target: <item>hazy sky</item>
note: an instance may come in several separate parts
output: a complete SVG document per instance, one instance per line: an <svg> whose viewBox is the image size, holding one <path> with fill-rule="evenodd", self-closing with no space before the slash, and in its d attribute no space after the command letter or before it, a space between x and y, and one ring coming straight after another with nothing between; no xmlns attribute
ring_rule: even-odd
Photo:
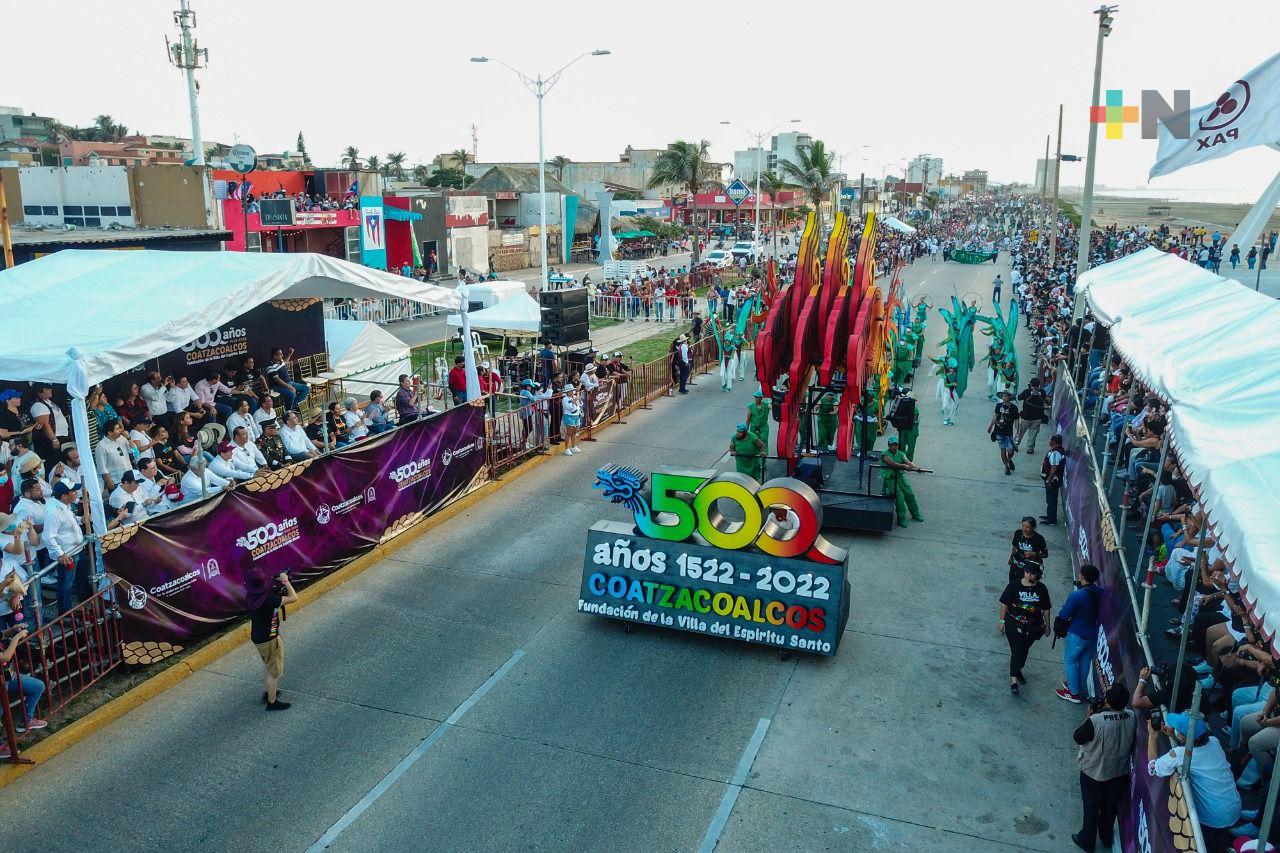
<svg viewBox="0 0 1280 853"><path fill-rule="evenodd" d="M653 1L637 5L571 1L466 3L308 0L194 0L200 44L210 51L210 68L200 73L202 123L206 139L248 142L262 152L291 148L300 129L315 163L334 163L343 147L356 144L364 155L404 150L412 163L470 144L470 125L478 125L480 159L536 159L535 101L507 69L466 61L478 53L500 58L529 74L550 73L581 51L607 47L614 55L579 61L546 98L546 155L580 160L615 159L626 146L659 147L676 138L707 138L718 160L749 144L745 132L718 124L724 118L760 131L789 118L845 156L845 172L878 174L921 152L943 157L947 172L986 168L994 180L1031 180L1061 103L1066 104L1063 151L1084 155L1098 3L1079 0L794 4L748 0L725 4ZM103 112L131 129L189 136L185 82L166 60L163 37L176 35L171 16L178 0L35 3L0 0L6 37L0 102L84 125ZM1193 106L1212 100L1227 85L1277 50L1275 0L1220 0L1210 6L1186 0L1125 0L1106 48L1102 88L1120 88L1134 105L1142 88L1191 89ZM1161 178L1149 186L1261 190L1280 167L1280 152L1257 149ZM1113 186L1145 186L1156 142L1141 140L1135 126L1124 140L1099 140L1098 181ZM1082 182L1083 164L1066 165L1063 184Z"/></svg>

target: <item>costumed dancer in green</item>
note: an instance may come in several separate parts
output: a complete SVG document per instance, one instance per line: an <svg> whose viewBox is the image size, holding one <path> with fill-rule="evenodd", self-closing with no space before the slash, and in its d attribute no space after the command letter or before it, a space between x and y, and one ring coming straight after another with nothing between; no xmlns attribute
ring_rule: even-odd
<svg viewBox="0 0 1280 853"><path fill-rule="evenodd" d="M894 498L898 526L907 527L907 516L918 522L924 521L919 509L914 493L906 478L906 471L926 472L908 459L906 453L902 450L897 436L889 437L887 450L881 456L883 494Z"/></svg>
<svg viewBox="0 0 1280 853"><path fill-rule="evenodd" d="M938 367L939 378L937 388L937 397L941 403L942 425L954 425L954 417L959 403L958 382L958 360L948 354L943 364Z"/></svg>
<svg viewBox="0 0 1280 853"><path fill-rule="evenodd" d="M763 399L763 392L758 389L754 393L752 402L747 408L749 430L764 442L767 449L769 443L771 407L769 403Z"/></svg>
<svg viewBox="0 0 1280 853"><path fill-rule="evenodd" d="M895 346L891 380L894 385L902 386L906 385L912 372L912 362L915 349L911 342L905 338L900 338Z"/></svg>
<svg viewBox="0 0 1280 853"><path fill-rule="evenodd" d="M871 389L864 389L861 404L855 418L857 425L854 431L855 447L859 452L868 455L873 453L879 431L878 424L878 397Z"/></svg>
<svg viewBox="0 0 1280 853"><path fill-rule="evenodd" d="M910 326L910 331L914 338L915 350L913 363L917 368L922 362L925 344L926 308L923 302L918 307L916 316Z"/></svg>
<svg viewBox="0 0 1280 853"><path fill-rule="evenodd" d="M737 348L731 331L724 335L720 356L720 372L722 392L731 392L737 354Z"/></svg>
<svg viewBox="0 0 1280 853"><path fill-rule="evenodd" d="M758 481L763 480L766 445L758 436L749 431L747 423L739 423L729 443L729 455L734 457L737 472L753 477Z"/></svg>
<svg viewBox="0 0 1280 853"><path fill-rule="evenodd" d="M818 450L823 451L833 449L834 441L837 433L838 421L836 414L837 404L837 395L830 393L824 393L821 398L816 409L817 431L816 445Z"/></svg>

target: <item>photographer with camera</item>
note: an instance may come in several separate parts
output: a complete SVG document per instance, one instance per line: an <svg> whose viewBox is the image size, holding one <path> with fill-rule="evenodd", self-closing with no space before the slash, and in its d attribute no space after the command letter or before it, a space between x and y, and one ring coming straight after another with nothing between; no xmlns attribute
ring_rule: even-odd
<svg viewBox="0 0 1280 853"><path fill-rule="evenodd" d="M288 617L284 607L297 601L298 597L292 585L287 572L281 572L272 578L261 572L255 572L246 577L247 606L251 614L251 639L264 663L265 671L265 686L263 701L268 711L282 711L291 707L291 703L280 701L277 696L279 682L284 672L284 653L280 630L281 621Z"/></svg>
<svg viewBox="0 0 1280 853"><path fill-rule="evenodd" d="M1083 850L1093 851L1097 842L1105 849L1111 849L1114 836L1114 828L1120 804L1128 787L1131 758L1135 742L1137 726L1136 714L1127 707L1130 697L1128 689L1117 682L1107 690L1104 696L1091 700L1086 718L1073 734L1073 739L1079 746L1080 785L1083 808L1083 823L1080 832L1072 835L1072 841Z"/></svg>
<svg viewBox="0 0 1280 853"><path fill-rule="evenodd" d="M0 632L0 671L4 676L7 700L22 696L24 703L24 714L22 719L14 720L17 733L46 728L48 724L35 716L38 704L46 688L42 681L31 676L17 672L16 667L12 666L12 661L20 644L26 641L29 632L26 624L16 624ZM0 753L0 758L7 758L7 745L2 745L4 753Z"/></svg>
<svg viewBox="0 0 1280 853"><path fill-rule="evenodd" d="M1062 684L1055 692L1058 697L1066 701L1078 704L1087 698L1089 691L1089 681L1098 634L1099 616L1103 591L1097 582L1100 576L1099 568L1091 564L1080 566L1081 586L1068 596L1055 622L1055 635L1065 638L1063 657L1064 677Z"/></svg>

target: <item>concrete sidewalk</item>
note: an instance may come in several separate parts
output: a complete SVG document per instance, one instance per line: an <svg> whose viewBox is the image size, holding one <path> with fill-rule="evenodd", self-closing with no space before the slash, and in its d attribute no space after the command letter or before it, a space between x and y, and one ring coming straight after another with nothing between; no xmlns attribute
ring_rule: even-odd
<svg viewBox="0 0 1280 853"><path fill-rule="evenodd" d="M925 409L917 461L938 473L912 477L927 522L883 536L832 534L850 553L851 613L838 656L782 659L771 649L621 624L575 612L585 531L596 519L629 517L590 488L596 468L614 461L638 466L725 467L724 450L754 388L748 382L723 395L713 376L700 377L690 396L664 399L605 430L576 457L556 456L301 611L283 628L289 663L282 689L293 710L265 715L260 704L261 662L249 643L23 777L5 790L7 837L34 840L50 851L119 847L174 850L304 849L323 837L333 850L675 850L1066 850L1080 818L1071 730L1083 713L1052 695L1062 668L1045 642L1034 649L1022 698L1007 694L1007 644L996 634L996 598L1006 581L1009 538L1019 517L1040 510L1039 457L1022 455L1015 477L1005 477L984 430L990 414L978 376L952 427L941 427L930 376L916 381ZM905 274L911 293L987 292L991 269L920 262ZM1062 534L1050 528L1049 585L1057 606L1070 584ZM937 312L929 319L930 354L943 334Z"/></svg>

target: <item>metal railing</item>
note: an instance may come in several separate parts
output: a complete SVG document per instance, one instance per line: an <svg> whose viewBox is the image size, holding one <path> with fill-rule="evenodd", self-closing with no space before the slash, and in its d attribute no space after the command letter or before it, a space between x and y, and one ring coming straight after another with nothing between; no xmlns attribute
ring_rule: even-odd
<svg viewBox="0 0 1280 853"><path fill-rule="evenodd" d="M663 322L674 322L691 319L701 300L692 295L656 297L652 296L596 295L588 300L589 317L616 320L635 320Z"/></svg>
<svg viewBox="0 0 1280 853"><path fill-rule="evenodd" d="M359 320L382 325L399 321L419 319L447 314L446 309L405 298L384 297L375 299L371 298L359 298L336 300L324 300L323 315L326 319Z"/></svg>

